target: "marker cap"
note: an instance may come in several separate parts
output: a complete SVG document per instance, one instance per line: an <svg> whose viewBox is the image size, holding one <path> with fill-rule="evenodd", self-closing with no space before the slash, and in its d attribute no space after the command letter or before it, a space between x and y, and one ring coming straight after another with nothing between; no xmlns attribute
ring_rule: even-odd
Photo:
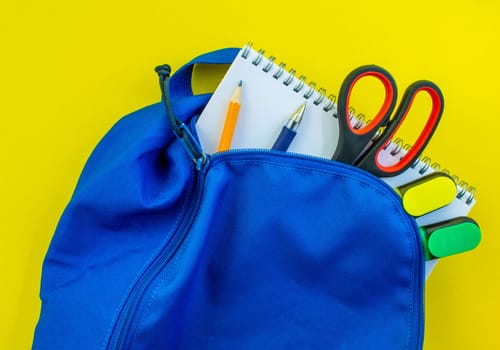
<svg viewBox="0 0 500 350"><path fill-rule="evenodd" d="M417 217L428 213L450 204L455 198L457 191L456 185L454 181L449 175L440 172L436 172L406 185L400 187L399 191L402 196L403 206L406 212L411 215Z"/></svg>
<svg viewBox="0 0 500 350"><path fill-rule="evenodd" d="M448 221L424 227L427 237L427 250L432 257L439 258L448 256L468 251L477 247L481 239L481 232L479 227L475 221L467 217L460 217Z"/></svg>

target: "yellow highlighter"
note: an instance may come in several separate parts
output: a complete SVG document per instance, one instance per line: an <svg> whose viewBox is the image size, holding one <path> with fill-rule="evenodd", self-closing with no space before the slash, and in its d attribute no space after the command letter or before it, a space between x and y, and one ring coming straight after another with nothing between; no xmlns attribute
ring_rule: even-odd
<svg viewBox="0 0 500 350"><path fill-rule="evenodd" d="M435 172L410 183L394 189L401 195L404 209L409 214L415 217L418 217L443 207L451 203L457 195L457 188L454 180L448 174L440 172Z"/></svg>
<svg viewBox="0 0 500 350"><path fill-rule="evenodd" d="M219 152L227 150L230 148L232 139L238 116L240 108L241 93L242 81L240 81L233 94L230 100L222 133L218 149Z"/></svg>

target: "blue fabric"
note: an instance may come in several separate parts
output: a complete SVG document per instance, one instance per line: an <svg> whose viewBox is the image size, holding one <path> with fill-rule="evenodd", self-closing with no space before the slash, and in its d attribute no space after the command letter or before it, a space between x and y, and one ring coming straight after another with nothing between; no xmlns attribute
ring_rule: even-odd
<svg viewBox="0 0 500 350"><path fill-rule="evenodd" d="M197 173L179 142L173 135L162 105L157 104L136 112L118 122L96 147L83 171L74 194L61 218L44 261L41 290L42 308L33 343L33 349L390 349L419 349L422 345L423 323L423 256L415 221L403 211L399 197L380 180L363 171L340 163L270 151L234 151L213 155L203 173ZM209 95L193 96L188 83L192 64L187 64L172 80L173 106L179 118L186 122L196 117L208 100ZM236 55L236 50L223 50L198 58L193 62L227 63Z"/></svg>

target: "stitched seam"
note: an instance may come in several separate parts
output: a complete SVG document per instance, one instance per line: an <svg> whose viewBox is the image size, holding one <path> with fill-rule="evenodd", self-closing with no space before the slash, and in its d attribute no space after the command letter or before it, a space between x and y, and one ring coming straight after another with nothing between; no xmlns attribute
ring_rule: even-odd
<svg viewBox="0 0 500 350"><path fill-rule="evenodd" d="M336 178L354 181L367 186L383 197L389 199L395 212L397 213L400 223L406 228L405 235L411 251L412 257L411 261L416 261L414 240L412 238L413 227L403 215L400 204L394 200L395 199L386 192L368 182L353 176L341 175L333 171L329 171L321 169L317 169L310 167L285 164L281 164L276 162L257 160L228 160L218 164L212 168L212 172L218 171L225 166L233 164L240 165L250 165L294 169L299 169L307 171L311 173L319 173L328 175ZM414 306L413 301L415 296L414 293L416 286L415 276L416 272L414 263L411 263L411 272L410 285L411 287L408 293L408 302L407 306L408 314L408 323L406 349L410 348L412 330L416 329L412 318Z"/></svg>
<svg viewBox="0 0 500 350"><path fill-rule="evenodd" d="M311 173L315 173L324 174L334 178L355 181L364 185L383 197L391 201L393 209L396 211L400 223L406 228L405 235L409 242L412 253L412 261L415 261L415 248L410 234L413 230L410 226L408 221L400 210L400 205L388 192L374 186L370 183L354 176L341 175L333 171L329 171L321 169L316 169L312 167L283 164L268 161L252 160L229 160L220 163L213 167L207 172L205 181L207 182L213 173L218 172L226 166L232 164L247 166L261 166L275 168L299 169ZM136 333L142 329L144 321L147 319L148 312L157 296L160 288L166 282L171 280L180 260L184 253L188 248L192 240L192 236L189 231L186 237L171 261L165 267L164 271L159 273L164 275L157 281L156 286L153 290L142 315ZM411 331L414 327L412 320L413 300L413 292L415 288L415 264L411 264L411 271L410 288L407 307L408 313L408 325L406 349L410 349ZM197 211L202 207L203 201L206 194L205 192L201 199L201 203ZM192 224L190 229L194 226L197 220L197 215Z"/></svg>
<svg viewBox="0 0 500 350"><path fill-rule="evenodd" d="M173 276L173 272L177 266L180 257L183 253L188 245L191 239L190 231L196 221L197 215L190 228L189 232L187 232L184 240L174 256L172 257L171 261L167 263L163 269L159 271L158 275L164 274L164 276L159 278L153 285L156 283L156 287L153 288L150 298L147 299L146 305L142 314L136 331L132 340L132 342L135 338L135 334L138 334L143 327L145 321L147 320L149 311L153 304L153 300L155 300L158 293L159 288ZM183 208L183 212L186 212L188 208ZM198 213L201 207L201 203L197 210ZM188 201L186 198L186 207L188 206ZM194 186L193 181L191 181L191 185ZM206 195L203 193L203 197ZM203 198L199 199L202 201Z"/></svg>
<svg viewBox="0 0 500 350"><path fill-rule="evenodd" d="M125 305L125 303L132 291L139 281L141 277L147 269L159 255L163 249L168 243L168 241L172 236L180 222L182 217L184 213L187 209L189 202L189 196L184 199L181 210L172 228L168 233L165 239L157 250L152 255L141 268L134 279L132 285L127 289L128 293L125 294L121 301L119 305L120 305L113 318L109 326L104 338L104 342L101 348L103 350L107 349L111 334ZM192 176L189 180L189 187L193 189L194 183L194 179Z"/></svg>

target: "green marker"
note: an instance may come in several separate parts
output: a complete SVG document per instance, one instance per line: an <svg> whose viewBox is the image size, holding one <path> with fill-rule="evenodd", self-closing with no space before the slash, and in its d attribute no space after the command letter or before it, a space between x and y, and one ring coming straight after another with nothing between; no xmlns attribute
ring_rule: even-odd
<svg viewBox="0 0 500 350"><path fill-rule="evenodd" d="M467 217L459 217L454 219L434 224L420 228L420 234L423 242L425 257L426 261L436 258L440 258L468 251L477 247L481 239L481 232L479 227L475 221Z"/></svg>

